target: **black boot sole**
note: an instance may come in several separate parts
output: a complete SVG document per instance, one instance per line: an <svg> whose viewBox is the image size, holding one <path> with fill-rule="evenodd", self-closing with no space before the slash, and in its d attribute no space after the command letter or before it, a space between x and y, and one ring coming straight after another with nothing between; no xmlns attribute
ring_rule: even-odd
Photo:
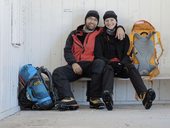
<svg viewBox="0 0 170 128"><path fill-rule="evenodd" d="M74 105L69 106L71 105L57 105L56 109L60 111L74 110L77 110L79 107L80 106L76 104Z"/></svg>
<svg viewBox="0 0 170 128"><path fill-rule="evenodd" d="M152 103L155 99L156 95L154 91L147 92L149 93L147 96L147 100L145 104L144 103L145 109L150 109L152 105Z"/></svg>
<svg viewBox="0 0 170 128"><path fill-rule="evenodd" d="M102 106L96 106L90 105L90 108L93 109L104 109L106 107Z"/></svg>
<svg viewBox="0 0 170 128"><path fill-rule="evenodd" d="M113 101L111 95L110 96L109 92L105 92L103 95L103 100L106 106L107 110L111 111L113 108Z"/></svg>

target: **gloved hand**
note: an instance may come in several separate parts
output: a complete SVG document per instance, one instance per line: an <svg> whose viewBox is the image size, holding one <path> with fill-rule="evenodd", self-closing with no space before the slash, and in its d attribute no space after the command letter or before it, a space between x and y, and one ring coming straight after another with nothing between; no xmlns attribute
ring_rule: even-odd
<svg viewBox="0 0 170 128"><path fill-rule="evenodd" d="M110 61L107 63L113 67L113 68L117 67L118 63L119 62L114 62Z"/></svg>
<svg viewBox="0 0 170 128"><path fill-rule="evenodd" d="M73 65L72 63L72 68L75 74L81 75L83 71L79 64L78 63L74 63Z"/></svg>
<svg viewBox="0 0 170 128"><path fill-rule="evenodd" d="M121 74L121 73L123 70L124 65L120 63L117 63L114 68L115 73L120 74Z"/></svg>

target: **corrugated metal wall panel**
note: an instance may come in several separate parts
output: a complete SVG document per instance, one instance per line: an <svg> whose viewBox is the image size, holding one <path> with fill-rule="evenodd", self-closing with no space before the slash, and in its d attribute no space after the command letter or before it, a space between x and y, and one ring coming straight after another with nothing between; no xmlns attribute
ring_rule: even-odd
<svg viewBox="0 0 170 128"><path fill-rule="evenodd" d="M1 71L0 80L1 81L0 86L0 119L15 112L19 110L17 98L18 78L18 72L19 68L23 63L24 62L23 55L23 33L24 35L23 28L24 24L23 23L22 16L23 18L22 4L21 0L3 0L5 1L1 1L1 3L0 7L2 11L1 14L0 24L1 42L0 48L1 52L0 59L0 67Z"/></svg>
<svg viewBox="0 0 170 128"><path fill-rule="evenodd" d="M33 63L37 65L44 65L50 68L51 71L56 67L60 66L65 64L65 61L63 57L63 48L65 44L65 41L69 33L79 25L84 23L84 17L86 13L90 9L98 9L100 14L100 25L103 25L103 21L102 16L107 9L113 9L118 15L119 24L122 24L125 28L127 33L129 34L131 29L134 22L140 19L144 19L148 20L161 32L162 36L162 40L166 47L169 47L168 43L169 39L163 34L167 31L169 24L169 18L166 16L168 11L168 4L166 0L161 2L159 0L155 1L139 0L138 1L134 0L127 0L121 1L115 0L111 1L111 0L102 1L90 0L90 2L86 0L72 0L68 2L67 0L60 0L56 2L53 0L43 1L39 0L35 1L31 0L27 1L27 6L26 24L27 22L26 29L27 33L26 39L27 53L29 58L28 61ZM161 68L165 66L169 69L168 63L169 61L166 56L169 53L166 50L163 58L162 56L161 63ZM38 54L36 48L43 49ZM165 68L162 68L163 72L166 72ZM154 4L154 8L150 6ZM157 9L154 9L156 5ZM53 46L50 48L47 46Z"/></svg>
<svg viewBox="0 0 170 128"><path fill-rule="evenodd" d="M3 3L4 2L0 1L0 111L2 111L2 105L1 107L2 101L2 80L1 82L2 76L2 70L3 72L2 67L2 42L1 44L2 40L2 35L1 30L2 32L2 25L3 27L2 22L3 12L3 8L2 7Z"/></svg>

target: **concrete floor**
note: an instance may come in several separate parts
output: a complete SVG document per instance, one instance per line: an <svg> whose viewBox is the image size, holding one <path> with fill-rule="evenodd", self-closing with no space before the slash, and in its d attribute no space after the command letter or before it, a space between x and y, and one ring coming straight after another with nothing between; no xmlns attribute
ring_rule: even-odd
<svg viewBox="0 0 170 128"><path fill-rule="evenodd" d="M170 105L153 105L151 109L146 111L142 105L129 105L131 106L125 105L115 105L113 111L107 111L106 109L102 110L99 110L89 109L88 106L80 106L80 109L75 111L68 111L62 112L53 110L51 111L21 111L11 116L0 121L0 128L162 128L170 128Z"/></svg>

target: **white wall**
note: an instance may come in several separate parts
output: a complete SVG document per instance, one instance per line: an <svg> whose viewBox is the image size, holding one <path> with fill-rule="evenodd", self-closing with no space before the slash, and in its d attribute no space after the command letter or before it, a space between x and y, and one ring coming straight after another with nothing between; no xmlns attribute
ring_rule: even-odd
<svg viewBox="0 0 170 128"><path fill-rule="evenodd" d="M23 58L24 50L22 46L18 47L14 44L18 44L23 42L23 30L21 22L22 20L20 19L22 16L20 8L21 0L0 0L0 119L1 119L8 115L12 114L17 111L19 110L17 98L18 76L17 78L19 67L22 63L23 64L24 59Z"/></svg>
<svg viewBox="0 0 170 128"><path fill-rule="evenodd" d="M18 110L17 103L17 75L19 67L25 63L31 63L37 66L45 65L51 72L57 67L66 64L63 55L63 48L68 34L80 24L84 23L84 18L87 11L91 9L95 9L99 11L101 17L100 21L100 25L103 25L102 16L106 10L114 10L117 14L119 23L125 27L127 33L128 35L134 22L140 19L144 19L150 21L155 26L157 30L161 32L162 40L165 50L160 62L161 73L169 73L170 65L169 52L170 46L169 44L170 40L169 36L170 24L170 17L167 15L170 11L170 0L104 0L36 0L0 0L0 119ZM126 81L121 82L119 81L115 81L114 97L115 101L119 103L134 102L134 91L130 82ZM163 101L167 102L170 101L170 96L169 92L170 88L169 81L154 81L154 88L157 93L157 101ZM86 83L72 83L77 85L73 86L73 88L77 101L85 101ZM11 43L15 44L19 44L21 45L17 48L11 45ZM146 81L145 82L150 88L151 84Z"/></svg>
<svg viewBox="0 0 170 128"><path fill-rule="evenodd" d="M79 25L84 23L84 19L86 12L90 9L95 9L99 11L100 15L100 25L103 25L103 21L102 16L106 10L113 10L117 13L118 17L119 24L123 25L125 27L127 34L129 34L133 24L136 20L144 19L149 21L155 26L157 30L161 32L162 40L165 50L164 54L161 60L161 70L166 73L168 67L170 70L170 65L168 65L170 59L166 59L169 51L165 49L170 49L170 45L167 44L170 40L168 37L168 33L170 26L170 19L168 16L170 2L167 0L162 1L160 0L115 0L68 0L25 0L26 2L26 41L25 45L27 46L28 62L38 65L44 65L48 67L52 71L54 68L65 64L65 61L63 55L63 48L65 44L65 41L69 33ZM41 49L38 53L37 48Z"/></svg>

